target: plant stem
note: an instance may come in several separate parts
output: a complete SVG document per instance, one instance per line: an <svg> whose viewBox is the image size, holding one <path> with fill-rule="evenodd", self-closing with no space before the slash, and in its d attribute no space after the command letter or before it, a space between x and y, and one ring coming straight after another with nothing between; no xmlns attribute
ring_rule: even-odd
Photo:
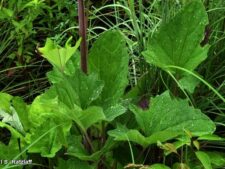
<svg viewBox="0 0 225 169"><path fill-rule="evenodd" d="M87 132L84 132L85 139L87 143L87 147L86 147L88 151L93 153L94 152L94 148L92 144L91 139L90 140L89 136Z"/></svg>
<svg viewBox="0 0 225 169"><path fill-rule="evenodd" d="M80 48L81 54L81 70L85 73L87 73L87 52L88 54L87 45L87 20L85 14L84 1L82 0L78 0L78 12L79 28L79 35L80 35L82 39Z"/></svg>

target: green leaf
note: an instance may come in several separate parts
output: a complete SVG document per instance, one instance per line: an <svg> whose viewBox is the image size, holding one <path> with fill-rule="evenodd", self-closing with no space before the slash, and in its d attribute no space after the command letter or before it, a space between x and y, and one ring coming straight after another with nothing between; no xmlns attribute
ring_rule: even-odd
<svg viewBox="0 0 225 169"><path fill-rule="evenodd" d="M63 145L66 146L67 142L66 138L72 125L72 121L70 116L68 114L68 110L66 106L59 102L57 97L54 95L56 94L53 88L50 88L47 92L35 98L35 99L31 105L29 111L29 119L32 124L32 128L30 129L31 135L26 138L28 143L34 142L41 137L46 133L50 131L50 133L44 137L37 143L30 148L29 147L29 152L34 153L40 153L44 157L54 157L56 153L60 150ZM60 126L53 130L50 130L59 124Z"/></svg>
<svg viewBox="0 0 225 169"><path fill-rule="evenodd" d="M120 104L118 103L107 107L104 111L104 113L106 117L106 121L110 122L112 121L117 117L125 113L127 109L123 106Z"/></svg>
<svg viewBox="0 0 225 169"><path fill-rule="evenodd" d="M95 106L91 106L84 110L83 110L78 106L75 105L74 109L66 109L66 113L65 116L70 119L74 121L80 128L83 132L87 132L85 131L94 124L101 121L105 120L105 116L101 107Z"/></svg>
<svg viewBox="0 0 225 169"><path fill-rule="evenodd" d="M199 136L207 134L212 134L215 130L215 124L205 115L199 110L189 106L188 101L179 99L171 99L169 92L164 92L164 93L150 100L150 106L149 104L150 109L144 111L136 106L131 106L131 110L135 115L137 121L140 127L147 136L148 136L156 132L167 130L165 131L171 131L179 133L183 133L185 129L189 131L194 135Z"/></svg>
<svg viewBox="0 0 225 169"><path fill-rule="evenodd" d="M28 115L27 106L23 100L19 97L13 97L7 94L1 93L0 94L0 101L2 98L2 103L3 103L0 108L0 117L2 118L2 122L9 124L18 130L20 133L25 134L25 131L29 130L30 126L30 123L28 119Z"/></svg>
<svg viewBox="0 0 225 169"><path fill-rule="evenodd" d="M25 131L28 131L29 130L31 126L30 122L28 118L28 107L25 102L24 102L22 98L18 97L14 97L12 100L12 104L15 109L17 114L18 114L20 120Z"/></svg>
<svg viewBox="0 0 225 169"><path fill-rule="evenodd" d="M50 130L59 124L52 119L46 119L46 121L39 126L34 129L31 129L31 134L27 140L29 140L29 143L31 143L42 137L45 133L50 132L46 135L38 142L31 147L29 148L28 152L31 153L40 153L42 157L47 157L51 158L55 156L57 152L61 149L63 145L65 146L67 145L67 141L66 138L69 132L71 127L71 123L70 122L66 122L62 123L64 125L59 127L58 127L53 130Z"/></svg>
<svg viewBox="0 0 225 169"><path fill-rule="evenodd" d="M66 95L62 92L59 93L60 102L58 98L58 97L55 96L56 94L55 88L51 88L47 92L42 95L41 95L36 98L35 99L30 107L29 114L29 119L32 123L32 125L36 127L40 125L48 119L52 119L58 124L65 122L71 123L72 120L75 121L82 130L86 130L88 128L92 125L103 120L105 120L105 116L101 107L94 106L88 107L89 108L83 110L78 106L74 103L71 102L71 107L70 107L63 103L67 103L66 100L71 98L66 98L67 95ZM84 103L88 103L88 99L89 97L86 97L86 102L84 96L88 96L89 89L92 95L91 94L90 99L90 100L96 97L96 92L98 91L91 91L91 87L96 84L91 76L90 76L89 80L88 85L90 84L90 87L86 88L86 86L84 86L87 91L79 91L79 88L74 88L79 92L84 94L79 98L83 99L82 102ZM76 94L73 89L67 93L72 94L73 91ZM86 81L84 81L77 81L77 83L82 83ZM71 85L76 82L71 80ZM64 90L68 89L67 85ZM59 89L61 92L60 88L59 86ZM71 95L71 97L73 96L75 95ZM66 80L65 83L66 85Z"/></svg>
<svg viewBox="0 0 225 169"><path fill-rule="evenodd" d="M200 42L202 41L204 35L205 27L208 23L207 13L206 12L204 6L200 0L194 0L185 6L183 10L182 10L171 20L167 23L161 26L160 30L151 37L148 44L147 50L142 53L148 63L155 65L165 70L173 72L172 68L171 70L166 66L178 66L186 69L192 71L204 60L206 59L209 46L207 45L203 47L200 46Z"/></svg>
<svg viewBox="0 0 225 169"><path fill-rule="evenodd" d="M199 151L195 152L195 153L197 157L200 161L204 167L206 169L212 169L211 163L211 159L209 157L206 153L201 151Z"/></svg>
<svg viewBox="0 0 225 169"><path fill-rule="evenodd" d="M118 126L116 129L108 131L108 135L112 137L117 141L131 141L141 145L144 147L147 147L149 144L146 137L141 134L138 130L130 129L125 128L127 127L122 126Z"/></svg>
<svg viewBox="0 0 225 169"><path fill-rule="evenodd" d="M3 117L2 122L9 124L20 132L20 133L25 134L25 132L21 122L17 113L15 109L11 106L10 105L10 109L12 114L7 113L3 111L0 111L0 116Z"/></svg>
<svg viewBox="0 0 225 169"><path fill-rule="evenodd" d="M143 136L138 130L130 129L125 128L125 127L120 126L113 130L110 130L108 133L112 138L113 136L116 141L131 141L141 145L144 147L146 147L150 145L150 144L154 144L158 142L158 141L163 142L171 139L177 137L179 133L168 131L157 132L148 137Z"/></svg>
<svg viewBox="0 0 225 169"><path fill-rule="evenodd" d="M73 76L74 76L75 73L78 68L80 68L79 65L80 60L79 53L80 52L75 52L75 53L71 59L67 62L65 66L63 74L59 69L58 69L54 67L52 68L54 69L48 72L47 73L48 80L53 84L59 83L64 80L63 79L64 75Z"/></svg>
<svg viewBox="0 0 225 169"><path fill-rule="evenodd" d="M223 138L213 134L207 134L209 135L205 135L198 137L198 140L202 140L211 141L225 141L225 138Z"/></svg>
<svg viewBox="0 0 225 169"><path fill-rule="evenodd" d="M225 153L219 152L205 152L209 157L213 166L213 168L219 168L217 169L225 167Z"/></svg>
<svg viewBox="0 0 225 169"><path fill-rule="evenodd" d="M94 124L101 121L105 120L105 116L101 107L93 106L91 107L89 107L81 112L79 117L78 118L80 121L82 125L85 129L87 129Z"/></svg>
<svg viewBox="0 0 225 169"><path fill-rule="evenodd" d="M176 137L181 133L174 131L163 130L165 131L161 131L154 133L148 137L147 136L147 140L150 146L150 144L153 144L159 142L157 141L164 142L168 140L172 139Z"/></svg>
<svg viewBox="0 0 225 169"><path fill-rule="evenodd" d="M89 75L84 74L84 73L79 70L77 70L77 71L73 77L67 76L63 76L63 80L59 83L55 84L55 88L59 97L59 100L65 104L71 109L74 107L74 103L75 104L79 106L83 109L85 109L95 100L99 97L104 86L103 81L99 80L98 76L97 75L93 73Z"/></svg>
<svg viewBox="0 0 225 169"><path fill-rule="evenodd" d="M46 119L50 118L55 120L59 123L66 121L68 122L71 121L70 113L71 111L66 105L59 101L57 94L54 87L49 88L51 89L46 90L46 92L36 97L30 106L28 114L29 121L32 123L32 127L36 127L42 124Z"/></svg>
<svg viewBox="0 0 225 169"><path fill-rule="evenodd" d="M95 72L99 75L100 79L104 81L105 84L103 90L99 99L99 103L102 105L106 105L110 104L117 103L123 94L125 89L128 84L128 78L127 80L128 72L128 62L129 58L126 45L123 37L119 32L114 30L110 30L101 34L97 41L93 45L90 51L89 58L89 72Z"/></svg>
<svg viewBox="0 0 225 169"><path fill-rule="evenodd" d="M69 38L65 45L65 47L62 47L55 44L52 40L48 38L44 47L40 48L39 47L39 51L43 54L43 57L47 59L53 66L55 66L62 71L64 71L65 66L68 61L72 56L75 52L79 46L80 45L81 39L79 39L74 47L72 47L71 48L70 43L72 39L73 38Z"/></svg>
<svg viewBox="0 0 225 169"><path fill-rule="evenodd" d="M57 167L55 168L58 169L95 169L86 162L81 161L77 159L73 158L73 159L66 160L66 161L62 159L59 159L59 163Z"/></svg>
<svg viewBox="0 0 225 169"><path fill-rule="evenodd" d="M171 99L169 92L166 92L152 99L149 106L151 108L147 110L143 110L135 106L130 106L131 111L135 114L135 117L138 124L144 135L143 135L137 130L128 129L122 126L117 127L117 129L109 131L108 134L114 138L119 141L132 141L141 145L145 147L151 144L157 143L157 141L164 142L182 135L184 136L186 135L185 130L190 131L193 136L201 136L207 134L212 134L215 130L215 124L205 115L199 110L189 106L188 101L184 100Z"/></svg>
<svg viewBox="0 0 225 169"><path fill-rule="evenodd" d="M120 32L113 30L109 30L111 31L104 32L93 45L90 51L89 60L89 71L97 73L100 79L104 81L104 87L100 97L96 100L95 104L102 106L106 117L106 121L111 122L117 117L125 113L126 108L122 106L119 102L123 94L125 89L128 84L128 78L127 80L128 72L128 62L129 58L124 38L123 37ZM112 37L115 40L111 41Z"/></svg>
<svg viewBox="0 0 225 169"><path fill-rule="evenodd" d="M53 94L54 91L52 87L50 90L48 90L43 94L36 97L30 106L29 113L28 117L30 122L31 122L33 127L37 127L38 126L44 122L49 118L59 118L60 114L59 112L63 112L62 107L59 106L58 98Z"/></svg>

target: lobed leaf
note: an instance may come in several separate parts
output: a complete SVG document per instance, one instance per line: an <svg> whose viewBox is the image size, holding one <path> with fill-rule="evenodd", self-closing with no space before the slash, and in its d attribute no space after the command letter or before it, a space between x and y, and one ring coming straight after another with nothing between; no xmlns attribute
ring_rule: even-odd
<svg viewBox="0 0 225 169"><path fill-rule="evenodd" d="M184 100L171 99L169 92L166 92L152 99L149 106L151 108L145 111L135 106L130 107L131 110L135 115L136 120L140 128L144 134L143 136L138 130L130 129L125 128L127 127L120 126L115 129L108 132L109 135L113 137L118 141L132 141L145 147L151 144L157 143L157 141L164 142L171 139L175 138L180 135L186 135L185 131L190 131L193 136L202 136L208 134L212 134L215 130L215 124L205 115L199 110L189 106L188 101Z"/></svg>
<svg viewBox="0 0 225 169"><path fill-rule="evenodd" d="M73 108L75 104L79 106L83 109L86 109L92 102L98 98L101 93L103 89L104 84L95 73L88 75L85 74L79 70L77 70L74 76L63 76L63 80L59 83L55 83L55 88L59 97L59 100L65 104L70 108Z"/></svg>
<svg viewBox="0 0 225 169"><path fill-rule="evenodd" d="M79 39L74 47L71 47L70 43L72 39L73 38L69 38L65 45L65 47L62 47L55 44L52 40L48 38L44 47L40 48L39 47L39 51L43 54L43 57L47 59L53 66L55 66L62 71L64 71L65 66L68 61L72 56L75 52L79 46L81 41L81 39Z"/></svg>
<svg viewBox="0 0 225 169"><path fill-rule="evenodd" d="M201 111L190 106L189 105L187 100L176 99L172 99L167 91L160 95L155 97L156 98L151 99L151 104L149 105L150 109L145 111L135 106L131 107L131 109L135 115L137 121L139 125L146 135L148 136L156 132L167 130L165 131L172 131L182 133L186 130L190 131L193 135L198 136L208 134L212 134L215 130L215 124L205 115Z"/></svg>
<svg viewBox="0 0 225 169"><path fill-rule="evenodd" d="M161 26L160 30L149 39L147 50L142 53L148 63L155 65L165 70L169 70L169 71L173 72L173 70L167 67L172 65L181 67L191 71L195 69L202 61L206 59L208 50L209 48L209 44L201 48L200 43L202 40L204 35L205 27L208 23L208 18L204 6L201 1L195 0L186 5L183 10L182 10L171 20L167 23Z"/></svg>

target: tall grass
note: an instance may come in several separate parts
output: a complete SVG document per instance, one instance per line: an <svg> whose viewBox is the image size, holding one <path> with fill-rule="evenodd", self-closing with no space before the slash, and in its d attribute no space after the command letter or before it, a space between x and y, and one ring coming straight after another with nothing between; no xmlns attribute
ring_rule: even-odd
<svg viewBox="0 0 225 169"><path fill-rule="evenodd" d="M222 96L225 96L225 61L224 57L225 53L225 45L224 47L225 41L225 1L218 1L220 0L211 1L207 0L205 2L208 13L209 19L209 27L211 33L209 37L209 42L211 46L208 56L207 60L203 63L199 69L205 80L212 84ZM210 114L217 114L215 118L218 119L218 114L223 120L224 118L225 102L220 100L214 93L209 91L206 87L202 86L198 92L198 96L196 96L196 101L198 106L206 112Z"/></svg>

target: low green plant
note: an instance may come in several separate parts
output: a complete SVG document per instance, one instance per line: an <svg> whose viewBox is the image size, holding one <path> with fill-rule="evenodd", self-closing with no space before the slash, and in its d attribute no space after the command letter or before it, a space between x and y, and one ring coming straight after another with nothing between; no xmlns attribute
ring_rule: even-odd
<svg viewBox="0 0 225 169"><path fill-rule="evenodd" d="M66 43L64 48L47 39L45 46L38 49L54 68L46 74L51 86L44 93L36 97L31 104L27 104L19 97L14 97L5 93L0 93L0 115L2 119L0 127L7 130L11 137L2 135L6 140L0 143L1 152L0 159L32 159L34 164L39 163L45 167L50 168L97 169L145 168L150 169L189 168L194 169L201 168L210 169L224 167L224 153L207 150L207 141L223 142L224 138L215 135L216 126L214 122L199 109L191 105L191 99L184 97L183 93L190 97L197 83L187 84L187 79L181 80L186 77L191 78L199 77L194 71L201 62L206 59L209 46L200 47L204 32L204 27L207 23L207 15L202 3L198 0L194 0L186 5L173 19L163 24L157 33L150 37L148 45L143 54L148 63L153 64L172 76L179 85L174 89L168 85L168 89L150 98L143 98L141 105L135 100L139 91L138 86L126 93L125 89L129 84L128 78L129 70L129 55L126 40L121 32L117 30L110 30L102 33L90 49L87 75L80 70L80 62L78 49L79 41L72 47L70 38ZM217 91L212 88L219 97L223 101L225 100ZM11 163L3 168L15 167ZM22 166L15 166L21 169ZM44 161L47 157L48 162Z"/></svg>

